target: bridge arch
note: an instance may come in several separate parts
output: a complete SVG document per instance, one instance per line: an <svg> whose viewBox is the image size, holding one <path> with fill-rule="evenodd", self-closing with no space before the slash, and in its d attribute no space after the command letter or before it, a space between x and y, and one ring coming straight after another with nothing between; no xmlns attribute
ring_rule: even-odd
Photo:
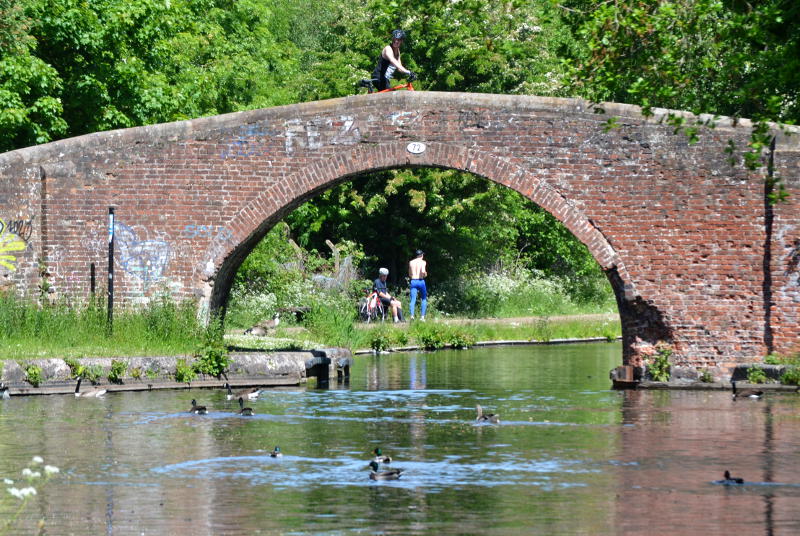
<svg viewBox="0 0 800 536"><path fill-rule="evenodd" d="M739 157L749 138L748 121L694 116L685 112L657 110L654 117L644 117L636 106L525 96L416 92L396 92L382 95L364 95L95 134L0 154L0 243L17 249L1 251L0 286L35 295L44 286L67 295L88 295L90 263L101 268L98 279L105 280L107 207L116 207L122 240L115 289L120 304L140 302L166 290L178 300L193 296L210 308L224 303L234 270L270 227L300 203L340 181L369 171L401 167L430 166L463 170L518 191L555 216L587 247L612 281L623 325L625 360L631 360L641 348L662 340L673 345L673 362L691 367L726 367L759 359L768 352L800 352L800 136L788 137L777 130L771 170L785 182L791 201L774 207L765 202L763 171L746 170ZM692 144L669 117L692 123L713 121L716 125ZM425 151L409 152L409 142L424 144Z"/></svg>

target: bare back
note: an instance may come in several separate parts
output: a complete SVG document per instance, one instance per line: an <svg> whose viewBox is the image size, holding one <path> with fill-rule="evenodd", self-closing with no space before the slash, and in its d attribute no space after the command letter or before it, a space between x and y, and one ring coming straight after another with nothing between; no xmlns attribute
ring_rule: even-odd
<svg viewBox="0 0 800 536"><path fill-rule="evenodd" d="M426 267L426 262L421 258L414 258L409 263L409 277L412 279L423 279L427 276Z"/></svg>

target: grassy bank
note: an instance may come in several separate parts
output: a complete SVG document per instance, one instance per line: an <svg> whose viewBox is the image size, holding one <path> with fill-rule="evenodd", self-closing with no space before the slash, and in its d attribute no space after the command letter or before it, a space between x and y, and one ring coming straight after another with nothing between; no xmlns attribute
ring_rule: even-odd
<svg viewBox="0 0 800 536"><path fill-rule="evenodd" d="M163 356L203 353L207 329L198 322L195 303L176 304L168 300L157 300L134 310L115 310L113 330L109 330L104 304L94 302L78 305L64 303L44 306L7 295L0 296L0 359L14 359L102 357ZM307 349L328 346L338 346L353 349L374 348L380 350L392 347L412 345L435 348L451 345L468 346L476 341L507 340L529 340L546 341L551 339L601 337L612 339L620 334L619 320L615 314L606 314L546 317L480 319L434 316L427 322L363 324L357 321L352 306L345 305L317 308L300 324L284 323L268 337L244 336L241 328L229 329L224 341L231 347L270 350Z"/></svg>
<svg viewBox="0 0 800 536"><path fill-rule="evenodd" d="M279 328L265 337L244 335L240 332L227 332L226 343L236 347L268 350L287 348L311 348L323 346L344 346L353 349L369 349L384 350L392 347L417 346L436 348L452 345L468 346L477 341L517 340L544 341L559 339L603 337L612 340L621 335L621 329L618 317L613 314L596 314L569 316L492 319L465 319L453 318L432 320L426 323L419 322L394 324L389 322L374 324L351 323L340 326L341 332L331 325L327 330L311 329L295 326Z"/></svg>

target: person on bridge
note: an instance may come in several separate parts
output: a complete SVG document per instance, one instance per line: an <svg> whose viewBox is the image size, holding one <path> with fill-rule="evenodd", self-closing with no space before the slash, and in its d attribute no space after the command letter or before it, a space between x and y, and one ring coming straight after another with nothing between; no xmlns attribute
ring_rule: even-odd
<svg viewBox="0 0 800 536"><path fill-rule="evenodd" d="M424 322L427 305L427 291L425 279L427 275L426 268L426 261L423 259L424 253L421 249L415 252L415 258L409 262L410 292L410 320L414 319L417 296L419 295L421 299L420 312L420 320Z"/></svg>
<svg viewBox="0 0 800 536"><path fill-rule="evenodd" d="M384 306L390 308L392 313L393 319L395 323L399 322L399 317L401 314L401 302L389 294L386 282L389 272L388 268L379 268L379 278L374 281L373 291L377 293L379 298Z"/></svg>
<svg viewBox="0 0 800 536"><path fill-rule="evenodd" d="M397 71L415 78L412 72L403 66L400 60L400 48L407 34L403 30L397 29L391 33L392 39L390 44L385 46L380 55L375 69L372 75L372 79L377 81L377 88L379 92L390 87L390 80Z"/></svg>

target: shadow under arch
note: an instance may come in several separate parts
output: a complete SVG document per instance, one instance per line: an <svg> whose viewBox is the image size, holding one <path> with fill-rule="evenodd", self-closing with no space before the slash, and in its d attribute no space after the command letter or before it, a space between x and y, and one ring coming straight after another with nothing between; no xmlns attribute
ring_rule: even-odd
<svg viewBox="0 0 800 536"><path fill-rule="evenodd" d="M341 182L366 173L390 169L432 167L453 169L470 173L515 190L554 216L584 244L606 274L614 291L622 324L624 362L632 354L630 350L637 337L653 341L669 339L672 330L667 327L661 312L645 302L637 293L635 283L629 275L623 260L603 234L583 212L561 193L547 182L547 170L532 169L491 153L443 143L428 143L422 153L413 154L407 150L408 142L392 142L379 144L362 143L348 150L341 150L332 158L315 160L298 172L264 190L256 199L240 210L227 226L233 233L228 247L221 251L207 251L205 258L212 258L215 269L206 271L211 289L206 306L209 311L224 311L236 271L247 256L272 227L284 217L309 199Z"/></svg>

